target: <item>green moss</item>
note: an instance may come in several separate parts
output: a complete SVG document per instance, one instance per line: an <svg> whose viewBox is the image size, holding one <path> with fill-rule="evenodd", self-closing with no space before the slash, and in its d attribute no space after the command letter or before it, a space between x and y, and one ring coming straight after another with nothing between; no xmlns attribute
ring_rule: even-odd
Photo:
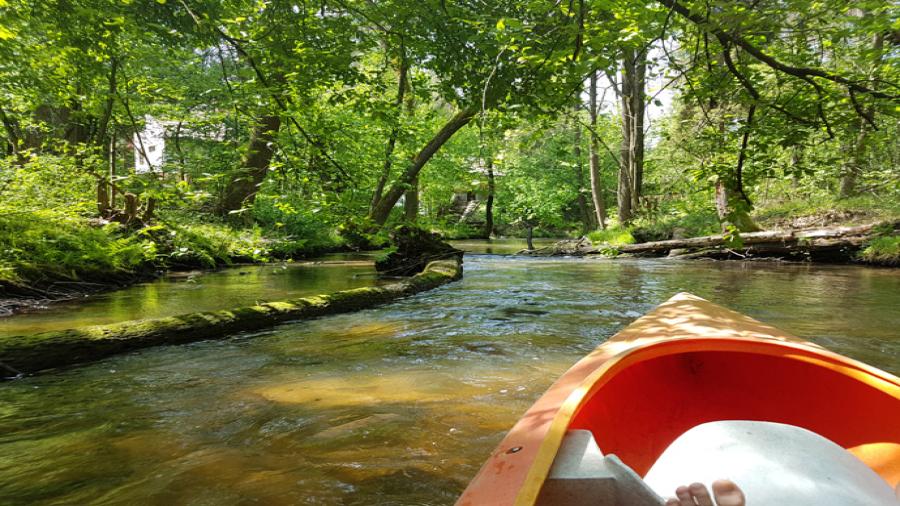
<svg viewBox="0 0 900 506"><path fill-rule="evenodd" d="M0 339L0 356L5 364L25 373L99 359L109 355L143 347L219 338L238 332L262 329L283 322L346 312L370 307L433 288L460 278L462 274L461 262L453 260L442 260L430 263L422 273L405 280L384 286L359 288L322 295L268 303L228 310L194 313L158 319L126 322L109 325L43 333L31 336L19 336Z"/></svg>
<svg viewBox="0 0 900 506"><path fill-rule="evenodd" d="M892 236L878 237L868 242L858 255L859 259L865 262L883 265L900 265L900 235L890 235Z"/></svg>

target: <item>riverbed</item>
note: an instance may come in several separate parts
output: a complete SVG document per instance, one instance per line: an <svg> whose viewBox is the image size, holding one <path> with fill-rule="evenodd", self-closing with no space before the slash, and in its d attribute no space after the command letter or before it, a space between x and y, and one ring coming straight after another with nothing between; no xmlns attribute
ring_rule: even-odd
<svg viewBox="0 0 900 506"><path fill-rule="evenodd" d="M518 416L571 364L628 323L677 292L689 291L896 374L900 371L900 270L797 264L648 260L552 259L467 254L464 280L380 308L281 326L270 331L187 345L150 348L83 366L0 384L0 504L341 504L451 504ZM195 310L195 302L231 286L245 296L257 288L238 273L204 295L182 299L183 308ZM347 283L348 271L334 270L335 284Z"/></svg>

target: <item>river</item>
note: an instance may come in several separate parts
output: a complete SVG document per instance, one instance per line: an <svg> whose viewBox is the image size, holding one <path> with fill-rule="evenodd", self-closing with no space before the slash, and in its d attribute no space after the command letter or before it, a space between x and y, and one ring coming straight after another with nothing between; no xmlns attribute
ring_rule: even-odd
<svg viewBox="0 0 900 506"><path fill-rule="evenodd" d="M464 280L380 308L285 325L269 331L214 341L146 349L83 366L0 384L0 504L157 504L161 505L316 504L451 504L508 428L560 373L606 338L676 292L689 291L896 374L900 371L900 270L794 264L648 260L554 259L467 255ZM349 272L335 271L337 286L354 277ZM247 275L237 275L224 285L245 283Z"/></svg>

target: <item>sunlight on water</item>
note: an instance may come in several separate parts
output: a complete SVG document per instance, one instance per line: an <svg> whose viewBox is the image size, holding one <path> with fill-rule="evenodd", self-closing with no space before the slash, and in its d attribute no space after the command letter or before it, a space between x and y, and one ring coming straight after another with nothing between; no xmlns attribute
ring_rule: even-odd
<svg viewBox="0 0 900 506"><path fill-rule="evenodd" d="M280 326L274 330L222 340L148 349L92 364L0 385L0 504L148 504L152 505L305 504L451 504L518 416L570 365L617 330L678 291L689 291L895 373L900 369L900 274L898 270L739 263L540 259L468 256L463 281L377 309ZM230 281L239 286L244 275Z"/></svg>

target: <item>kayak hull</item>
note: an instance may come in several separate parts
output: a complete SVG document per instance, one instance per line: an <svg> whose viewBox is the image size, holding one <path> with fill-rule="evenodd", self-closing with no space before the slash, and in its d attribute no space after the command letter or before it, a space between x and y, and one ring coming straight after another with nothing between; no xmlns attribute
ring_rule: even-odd
<svg viewBox="0 0 900 506"><path fill-rule="evenodd" d="M669 444L687 430L703 423L721 420L748 420L778 422L805 428L831 440L855 454L892 486L900 480L900 380L896 377L787 334L782 331L689 294L678 294L598 347L566 372L524 415L494 451L458 501L457 505L534 505L567 430L590 430L604 454L614 454L642 476Z"/></svg>

